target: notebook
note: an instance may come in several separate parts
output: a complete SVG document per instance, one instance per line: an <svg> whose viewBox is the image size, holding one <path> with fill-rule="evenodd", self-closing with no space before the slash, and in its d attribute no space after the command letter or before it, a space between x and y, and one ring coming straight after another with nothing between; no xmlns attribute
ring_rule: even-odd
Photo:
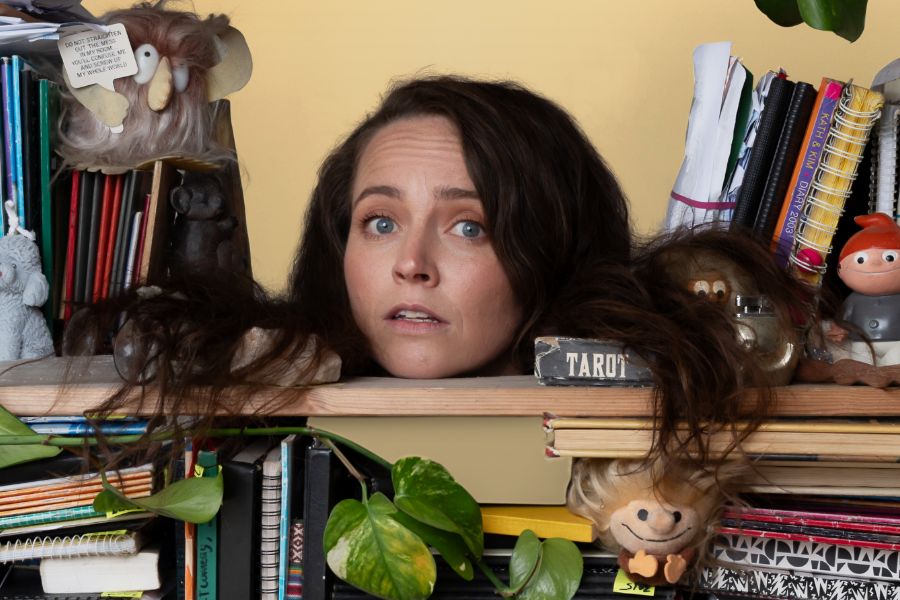
<svg viewBox="0 0 900 600"><path fill-rule="evenodd" d="M826 267L825 261L832 249L832 240L848 197L873 126L880 114L883 101L883 94L849 83L844 89L835 115L833 124L825 143L825 148L805 201L790 259L792 268L797 276L813 285L820 286Z"/></svg>
<svg viewBox="0 0 900 600"><path fill-rule="evenodd" d="M159 557L159 547L151 547L130 555L108 556L91 556L76 558L44 558L40 563L41 582L45 593L84 593L156 590L161 584L158 567Z"/></svg>
<svg viewBox="0 0 900 600"><path fill-rule="evenodd" d="M79 535L51 536L44 535L9 541L0 545L0 562L5 563L33 559L56 558L67 558L85 556L100 556L136 553L144 543L144 535L139 531L121 530L84 533Z"/></svg>

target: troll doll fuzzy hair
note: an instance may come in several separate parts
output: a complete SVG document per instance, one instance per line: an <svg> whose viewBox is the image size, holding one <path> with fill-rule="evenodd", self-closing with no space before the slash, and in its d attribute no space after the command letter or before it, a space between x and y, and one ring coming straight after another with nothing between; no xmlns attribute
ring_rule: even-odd
<svg viewBox="0 0 900 600"><path fill-rule="evenodd" d="M623 549L612 535L610 518L613 512L635 499L652 497L677 506L691 506L697 513L706 524L715 516L728 495L723 487L743 473L743 467L736 461L721 466L718 470L708 471L697 468L692 464L674 459L659 459L646 463L640 460L604 459L583 459L575 462L566 502L570 510L593 521L597 529L599 542L608 550L617 552ZM706 531L700 529L684 547L701 545L706 539Z"/></svg>
<svg viewBox="0 0 900 600"><path fill-rule="evenodd" d="M161 56L167 56L173 63L188 66L189 80L184 92L173 92L167 107L157 112L148 107L148 85L135 82L133 76L114 80L115 91L128 99L129 106L122 133L114 133L87 108L67 93L61 120L61 151L68 164L80 167L104 166L127 168L164 156L185 156L212 162L233 158L232 153L212 141L213 117L208 98L206 72L221 60L219 36L229 28L229 18L224 15L211 15L204 20L192 13L165 9L162 2L155 4L143 3L129 9L111 11L100 18L106 24L123 23L134 48L146 43L153 45Z"/></svg>

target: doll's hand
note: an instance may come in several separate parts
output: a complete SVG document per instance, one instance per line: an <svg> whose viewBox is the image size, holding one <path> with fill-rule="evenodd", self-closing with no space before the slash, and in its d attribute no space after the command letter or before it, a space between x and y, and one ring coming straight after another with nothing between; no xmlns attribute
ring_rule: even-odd
<svg viewBox="0 0 900 600"><path fill-rule="evenodd" d="M684 573L687 567L687 561L679 554L668 554L665 566L664 567L664 575L667 582L674 585L681 577Z"/></svg>
<svg viewBox="0 0 900 600"><path fill-rule="evenodd" d="M638 550L634 557L628 560L628 571L648 578L652 577L657 573L658 567L658 561L656 557L652 555L648 555L644 550Z"/></svg>
<svg viewBox="0 0 900 600"><path fill-rule="evenodd" d="M825 324L827 328L824 334L828 341L837 344L843 343L847 338L848 334L848 330L845 329L832 322L826 322Z"/></svg>

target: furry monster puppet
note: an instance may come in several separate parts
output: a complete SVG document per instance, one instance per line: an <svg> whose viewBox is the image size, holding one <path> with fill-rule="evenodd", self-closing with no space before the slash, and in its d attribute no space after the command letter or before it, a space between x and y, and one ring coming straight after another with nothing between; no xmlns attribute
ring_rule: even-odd
<svg viewBox="0 0 900 600"><path fill-rule="evenodd" d="M568 507L574 512L593 520L599 533L599 542L608 550L619 552L619 564L632 580L650 585L673 584L680 579L697 553L698 546L706 539L708 525L725 498L716 485L716 478L676 460L656 460L648 466L637 460L584 459L575 463L568 495Z"/></svg>
<svg viewBox="0 0 900 600"><path fill-rule="evenodd" d="M158 4L143 3L133 8L110 12L100 19L107 24L123 23L133 49L138 70L136 75L115 79L113 92L97 84L75 89L66 81L72 96L66 104L62 122L62 153L68 163L78 168L100 168L108 172L120 172L159 158L184 157L204 162L217 162L231 157L229 151L217 145L213 139L213 114L210 103L242 88L250 78L251 57L243 36L230 26L226 15L211 15L204 20L192 13L164 9Z"/></svg>

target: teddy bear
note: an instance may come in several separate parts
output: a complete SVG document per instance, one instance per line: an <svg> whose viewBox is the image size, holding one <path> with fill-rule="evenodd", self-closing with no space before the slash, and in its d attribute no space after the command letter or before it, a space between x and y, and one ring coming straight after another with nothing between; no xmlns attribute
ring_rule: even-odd
<svg viewBox="0 0 900 600"><path fill-rule="evenodd" d="M0 237L0 361L41 358L54 354L54 347L51 335L45 320L39 308L48 299L49 285L41 270L41 263L37 244L27 236L15 232Z"/></svg>

